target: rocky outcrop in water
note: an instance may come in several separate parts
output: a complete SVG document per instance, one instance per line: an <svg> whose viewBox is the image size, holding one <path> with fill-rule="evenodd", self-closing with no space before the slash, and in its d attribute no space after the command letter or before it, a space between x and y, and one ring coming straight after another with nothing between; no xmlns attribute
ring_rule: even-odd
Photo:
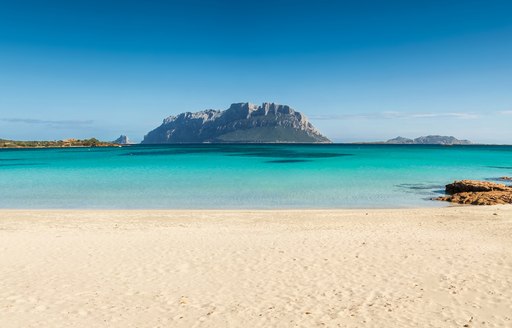
<svg viewBox="0 0 512 328"><path fill-rule="evenodd" d="M448 195L446 196L436 198L436 200L447 201L460 204L485 205L512 204L512 187L504 184L471 180L461 180L447 185L445 190Z"/></svg>
<svg viewBox="0 0 512 328"><path fill-rule="evenodd" d="M121 145L125 145L132 144L132 143L127 136L123 135L121 135L121 136L112 142L112 143Z"/></svg>
<svg viewBox="0 0 512 328"><path fill-rule="evenodd" d="M466 145L472 143L468 140L460 140L452 136L428 135L430 136L424 136L413 139L398 137L389 140L384 143L391 144L426 144L449 145Z"/></svg>
<svg viewBox="0 0 512 328"><path fill-rule="evenodd" d="M147 134L142 142L144 144L187 143L329 143L330 140L317 131L303 114L294 110L288 106L271 103L264 103L260 106L247 103L232 104L227 110L222 111L210 109L194 113L188 112L166 118L161 125Z"/></svg>

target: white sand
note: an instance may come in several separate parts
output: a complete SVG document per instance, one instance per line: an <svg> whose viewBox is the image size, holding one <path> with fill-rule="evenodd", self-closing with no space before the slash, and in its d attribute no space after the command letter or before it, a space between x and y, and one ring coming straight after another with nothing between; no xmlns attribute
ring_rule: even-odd
<svg viewBox="0 0 512 328"><path fill-rule="evenodd" d="M512 327L512 206L497 207L464 207L412 210L260 211L0 211L0 327L317 327Z"/></svg>

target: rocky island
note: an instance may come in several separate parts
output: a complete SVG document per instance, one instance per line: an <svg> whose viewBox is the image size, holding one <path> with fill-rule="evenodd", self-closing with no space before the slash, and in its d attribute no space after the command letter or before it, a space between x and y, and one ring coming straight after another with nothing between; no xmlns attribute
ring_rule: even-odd
<svg viewBox="0 0 512 328"><path fill-rule="evenodd" d="M405 138L400 136L386 141L385 144L420 144L429 145L427 144L434 145L467 145L472 143L468 140L460 140L452 136L428 135L430 136L423 136L413 139Z"/></svg>
<svg viewBox="0 0 512 328"><path fill-rule="evenodd" d="M112 142L112 143L120 145L129 145L134 143L125 135L120 135L120 137L113 141Z"/></svg>
<svg viewBox="0 0 512 328"><path fill-rule="evenodd" d="M161 125L147 134L142 141L143 144L196 143L330 143L329 139L321 134L308 120L305 115L287 106L273 103L264 103L259 106L248 103L234 103L228 109L223 111L210 109L194 113L188 112L166 118Z"/></svg>

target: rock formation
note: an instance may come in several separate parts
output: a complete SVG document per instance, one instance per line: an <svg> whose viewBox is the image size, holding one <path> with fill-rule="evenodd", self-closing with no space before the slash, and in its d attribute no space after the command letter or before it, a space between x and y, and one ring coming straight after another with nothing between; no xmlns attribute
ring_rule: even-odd
<svg viewBox="0 0 512 328"><path fill-rule="evenodd" d="M121 136L112 142L112 143L122 145L132 144L132 143L127 136L123 135L121 135Z"/></svg>
<svg viewBox="0 0 512 328"><path fill-rule="evenodd" d="M507 186L503 184L471 180L462 180L446 185L446 190L447 196L439 197L435 200L448 201L454 203L464 204L483 205L512 204L512 186Z"/></svg>
<svg viewBox="0 0 512 328"><path fill-rule="evenodd" d="M422 136L415 139L411 139L407 138L399 137L386 141L387 144L427 144L450 145L466 145L472 143L468 140L459 140L452 136L428 135L430 136Z"/></svg>
<svg viewBox="0 0 512 328"><path fill-rule="evenodd" d="M412 139L406 138L399 136L398 137L388 140L384 143L393 144L413 144L414 142L414 140Z"/></svg>
<svg viewBox="0 0 512 328"><path fill-rule="evenodd" d="M320 143L330 143L329 139L319 133L303 114L294 110L288 106L271 103L264 103L260 106L247 103L237 103L231 105L229 109L222 111L210 109L194 113L187 112L164 119L162 125L151 131L144 137L143 144L183 143Z"/></svg>

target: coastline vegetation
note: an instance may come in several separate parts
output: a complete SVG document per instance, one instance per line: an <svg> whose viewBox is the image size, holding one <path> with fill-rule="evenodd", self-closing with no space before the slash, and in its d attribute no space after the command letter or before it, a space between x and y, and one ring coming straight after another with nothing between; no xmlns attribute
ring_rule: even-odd
<svg viewBox="0 0 512 328"><path fill-rule="evenodd" d="M89 139L71 139L51 141L20 141L0 139L0 148L55 148L78 147L111 147L119 145L111 142L107 142L101 141L95 138L91 138Z"/></svg>

